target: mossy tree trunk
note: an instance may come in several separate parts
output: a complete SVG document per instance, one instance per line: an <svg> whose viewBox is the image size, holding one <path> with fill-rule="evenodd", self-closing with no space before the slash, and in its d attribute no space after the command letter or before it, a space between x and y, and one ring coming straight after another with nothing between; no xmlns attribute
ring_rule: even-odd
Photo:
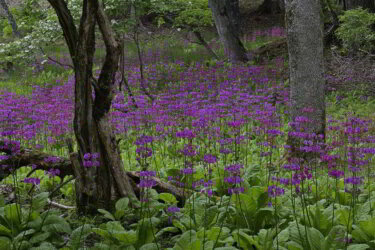
<svg viewBox="0 0 375 250"><path fill-rule="evenodd" d="M124 170L120 152L109 119L109 112L115 89L115 75L118 68L119 58L121 54L120 43L116 40L108 19L99 0L84 0L82 14L78 31L74 23L71 14L64 0L48 0L58 17L74 65L75 77L75 103L74 130L78 145L78 156L73 166L76 179L76 201L79 213L96 213L98 208L111 209L112 198L123 196L136 197ZM97 23L102 35L106 49L106 56L98 79L94 79L92 70L95 47L95 27ZM99 166L84 167L84 154L99 153Z"/></svg>
<svg viewBox="0 0 375 250"><path fill-rule="evenodd" d="M244 62L248 61L245 48L242 43L240 38L242 34L240 24L240 19L239 4L238 0L209 0L208 2L210 7L212 11L214 21L221 41L224 47L225 54L226 54L231 62Z"/></svg>
<svg viewBox="0 0 375 250"><path fill-rule="evenodd" d="M286 0L286 16L287 36L289 60L290 84L291 117L294 121L296 117L301 116L309 117L309 122L304 132L320 134L324 134L325 126L325 99L324 90L325 88L323 56L323 30L320 0ZM312 111L306 113L306 108L312 108Z"/></svg>

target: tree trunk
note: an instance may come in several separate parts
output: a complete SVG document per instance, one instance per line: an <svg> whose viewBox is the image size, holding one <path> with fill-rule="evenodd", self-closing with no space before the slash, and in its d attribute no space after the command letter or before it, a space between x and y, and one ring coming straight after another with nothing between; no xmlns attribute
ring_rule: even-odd
<svg viewBox="0 0 375 250"><path fill-rule="evenodd" d="M324 91L325 85L324 76L323 53L323 29L322 24L320 0L301 0L297 1L291 0L286 0L286 17L287 35L289 59L290 83L291 118L295 121L295 117L303 116L307 117L310 121L306 126L304 132L320 134L324 134L325 126L325 98ZM308 113L306 109L311 109Z"/></svg>
<svg viewBox="0 0 375 250"><path fill-rule="evenodd" d="M248 60L245 49L240 39L242 33L240 26L240 20L239 7L238 0L209 0L209 5L212 10L213 17L220 39L223 44L225 53L228 57L231 62L247 62Z"/></svg>
<svg viewBox="0 0 375 250"><path fill-rule="evenodd" d="M8 7L7 2L6 4L5 0L0 0L0 4L5 12L6 15L9 23L11 25L13 34L17 37L20 37L20 34L17 27L17 24L13 16Z"/></svg>
<svg viewBox="0 0 375 250"><path fill-rule="evenodd" d="M70 53L74 65L75 77L75 105L74 130L78 145L78 156L76 162L73 166L77 184L76 201L79 213L96 213L98 208L111 209L113 195L120 196L136 197L124 170L120 152L111 126L109 122L109 112L115 89L115 75L118 68L119 58L121 54L120 45L116 40L107 17L104 12L103 7L98 0L84 0L79 30L77 31L70 13L64 0L48 0L58 16ZM95 48L95 26L97 22L106 47L106 56L98 80L94 79L92 71ZM98 153L99 158L90 162L99 162L98 166L87 167L84 155ZM93 99L93 89L95 95Z"/></svg>
<svg viewBox="0 0 375 250"><path fill-rule="evenodd" d="M284 13L285 9L285 7L284 0L264 0L264 1L259 7L257 11L258 13L265 14L275 14Z"/></svg>

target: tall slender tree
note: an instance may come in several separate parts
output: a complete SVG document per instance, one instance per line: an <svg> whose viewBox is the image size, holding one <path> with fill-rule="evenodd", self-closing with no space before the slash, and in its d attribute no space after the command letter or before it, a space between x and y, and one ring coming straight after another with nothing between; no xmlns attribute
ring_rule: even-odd
<svg viewBox="0 0 375 250"><path fill-rule="evenodd" d="M324 92L325 86L323 56L323 30L320 0L286 0L286 17L287 35L289 59L290 81L291 116L293 120L299 116L307 116L310 121L307 128L307 132L319 134L324 134L325 126L325 99ZM312 109L308 113L306 109Z"/></svg>
<svg viewBox="0 0 375 250"><path fill-rule="evenodd" d="M219 36L224 47L225 52L231 62L244 62L248 61L245 48L242 43L240 38L241 36L240 18L239 5L239 0L209 0L208 2L210 7L212 11L213 17Z"/></svg>
<svg viewBox="0 0 375 250"><path fill-rule="evenodd" d="M75 103L74 130L78 146L78 156L71 154L76 182L76 201L79 213L96 213L98 208L110 209L113 197L124 196L135 197L133 189L125 172L116 139L109 121L109 112L115 89L115 77L121 52L121 44L115 36L100 0L83 0L82 14L78 31L75 25L71 14L64 0L48 0L56 13L73 62L75 77ZM106 56L98 79L93 78L93 60L95 49L95 27L97 23L106 47ZM95 162L99 162L98 166L92 166L87 162L95 153ZM93 90L95 95L93 98Z"/></svg>

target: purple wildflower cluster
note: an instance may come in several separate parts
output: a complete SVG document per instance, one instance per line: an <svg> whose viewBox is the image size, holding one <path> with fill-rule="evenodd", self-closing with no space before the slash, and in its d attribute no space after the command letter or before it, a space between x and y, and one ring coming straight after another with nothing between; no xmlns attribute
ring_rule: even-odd
<svg viewBox="0 0 375 250"><path fill-rule="evenodd" d="M38 178L26 178L22 181L25 183L27 183L35 185L39 185L40 183L40 179Z"/></svg>
<svg viewBox="0 0 375 250"><path fill-rule="evenodd" d="M88 153L84 154L84 159L83 166L86 168L95 167L99 167L100 165L99 157L99 153Z"/></svg>

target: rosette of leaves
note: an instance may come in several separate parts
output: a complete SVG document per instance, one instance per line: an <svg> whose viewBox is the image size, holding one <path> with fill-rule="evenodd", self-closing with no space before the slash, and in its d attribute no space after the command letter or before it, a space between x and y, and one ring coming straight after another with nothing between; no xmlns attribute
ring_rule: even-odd
<svg viewBox="0 0 375 250"><path fill-rule="evenodd" d="M34 196L29 208L21 207L19 204L13 203L0 208L0 250L7 249L56 249L61 248L64 244L64 235L69 235L72 231L68 222L59 215L59 211L51 209L43 212L44 207L47 205L48 199L48 192L44 192Z"/></svg>

